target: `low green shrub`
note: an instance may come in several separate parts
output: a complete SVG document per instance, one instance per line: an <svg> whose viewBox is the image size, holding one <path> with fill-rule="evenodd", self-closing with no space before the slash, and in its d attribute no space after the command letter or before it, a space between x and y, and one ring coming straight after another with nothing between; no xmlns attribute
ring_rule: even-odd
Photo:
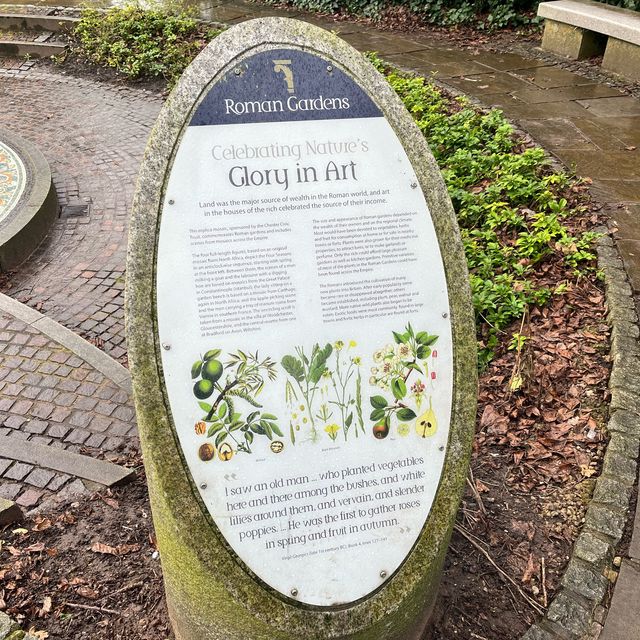
<svg viewBox="0 0 640 640"><path fill-rule="evenodd" d="M423 78L398 72L385 66L374 54L369 57L386 76L424 134L441 169L458 218L471 278L471 285L481 348L481 365L491 359L499 333L524 314L528 306L545 304L556 291L535 283L534 273L544 263L559 261L574 271L590 268L589 262L595 258L591 250L595 234L586 231L574 236L562 221L576 212L563 196L573 182L567 175L551 170L544 151L538 147L526 147L499 110L484 113L474 108L465 97L449 98Z"/></svg>
<svg viewBox="0 0 640 640"><path fill-rule="evenodd" d="M146 10L136 4L114 7L106 11L85 8L73 33L76 53L91 62L113 68L129 78L151 77L163 77L173 84L185 68L199 52L219 31L204 26L188 14L180 13L173 15L161 10Z"/></svg>

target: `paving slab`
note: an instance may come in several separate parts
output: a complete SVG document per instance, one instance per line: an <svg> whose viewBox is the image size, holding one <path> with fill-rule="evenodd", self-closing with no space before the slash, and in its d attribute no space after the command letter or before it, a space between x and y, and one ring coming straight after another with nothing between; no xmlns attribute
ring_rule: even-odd
<svg viewBox="0 0 640 640"><path fill-rule="evenodd" d="M640 203L640 180L600 179L597 183L605 190L600 199L606 201L615 201L631 203ZM607 194L609 197L607 200Z"/></svg>
<svg viewBox="0 0 640 640"><path fill-rule="evenodd" d="M134 471L130 469L102 460L45 445L31 442L26 445L23 440L10 436L6 436L0 440L0 447L3 455L11 459L27 463L38 468L41 472L45 469L49 469L94 482L107 487L118 486L132 479ZM43 484L43 489L53 476L51 475Z"/></svg>
<svg viewBox="0 0 640 640"><path fill-rule="evenodd" d="M580 75L557 67L547 66L513 70L511 73L526 80L542 89L546 89L576 86L587 84L592 84L591 80Z"/></svg>
<svg viewBox="0 0 640 640"><path fill-rule="evenodd" d="M467 58L473 62L480 63L493 69L503 71L527 69L549 66L549 63L542 60L531 58L525 58L516 54L506 53L495 53L482 51Z"/></svg>
<svg viewBox="0 0 640 640"><path fill-rule="evenodd" d="M543 146L551 149L562 148L574 150L589 151L594 151L598 149L595 143L593 142L577 128L569 118L550 118L543 120L528 120L522 119L519 124L539 143Z"/></svg>
<svg viewBox="0 0 640 640"><path fill-rule="evenodd" d="M530 88L530 83L503 72L494 72L471 75L463 75L458 78L451 79L446 83L465 93L472 93L477 96L497 93L506 94L514 91L516 92Z"/></svg>
<svg viewBox="0 0 640 640"><path fill-rule="evenodd" d="M583 85L551 89L533 89L514 92L514 96L527 104L543 104L557 102L563 102L575 100L582 100L590 98L597 98L618 97L622 94L619 89L598 84L585 84Z"/></svg>
<svg viewBox="0 0 640 640"><path fill-rule="evenodd" d="M579 100L579 104L593 114L600 118L615 118L629 116L640 116L640 101L630 96L621 96L617 97L606 97L589 100Z"/></svg>
<svg viewBox="0 0 640 640"><path fill-rule="evenodd" d="M611 604L603 631L600 640L640 640L640 626L638 622L640 618L640 597L638 597L638 591L640 584L640 569L630 561L624 559L616 584Z"/></svg>
<svg viewBox="0 0 640 640"><path fill-rule="evenodd" d="M554 154L562 161L570 167L574 167L579 175L592 178L613 180L620 179L632 179L638 176L639 155L624 151L603 151L597 154L586 151L559 148L554 150Z"/></svg>

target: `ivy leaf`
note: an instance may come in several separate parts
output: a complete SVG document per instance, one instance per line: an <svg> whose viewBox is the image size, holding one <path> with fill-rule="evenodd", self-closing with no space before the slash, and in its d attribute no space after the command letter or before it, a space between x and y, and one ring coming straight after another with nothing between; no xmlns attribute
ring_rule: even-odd
<svg viewBox="0 0 640 640"><path fill-rule="evenodd" d="M387 400L382 396L378 395L370 398L370 402L373 407L377 409L383 409L387 407Z"/></svg>
<svg viewBox="0 0 640 640"><path fill-rule="evenodd" d="M287 355L282 358L281 363L286 372L293 378L299 382L302 382L304 379L304 367L301 361L293 356Z"/></svg>
<svg viewBox="0 0 640 640"><path fill-rule="evenodd" d="M191 375L192 379L193 379L197 378L200 374L202 369L202 364L203 364L201 360L198 360L192 365L191 370Z"/></svg>
<svg viewBox="0 0 640 640"><path fill-rule="evenodd" d="M385 415L385 413L384 409L375 409L371 412L370 416L370 420L374 422L377 422L383 419Z"/></svg>
<svg viewBox="0 0 640 640"><path fill-rule="evenodd" d="M407 422L416 418L415 412L409 408L402 408L397 412L397 416L399 420L403 422Z"/></svg>
<svg viewBox="0 0 640 640"><path fill-rule="evenodd" d="M392 381L391 385L391 389L395 398L399 400L403 399L406 396L407 390L405 382L401 378L397 378Z"/></svg>

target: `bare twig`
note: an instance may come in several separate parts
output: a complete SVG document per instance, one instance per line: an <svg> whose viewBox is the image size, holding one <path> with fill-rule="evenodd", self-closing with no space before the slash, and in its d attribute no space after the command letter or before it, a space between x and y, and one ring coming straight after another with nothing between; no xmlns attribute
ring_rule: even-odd
<svg viewBox="0 0 640 640"><path fill-rule="evenodd" d="M103 600L106 598L108 598L120 593L143 585L143 582L135 582L135 583L127 585L116 590L112 592L106 594L100 597L99 600Z"/></svg>
<svg viewBox="0 0 640 640"><path fill-rule="evenodd" d="M490 563L498 572L499 574L514 586L524 600L536 611L541 614L543 614L544 610L536 601L529 597L507 573L497 565L488 552L475 540L473 538L472 534L464 529L461 525L455 523L454 528L470 542L477 550L481 552Z"/></svg>
<svg viewBox="0 0 640 640"><path fill-rule="evenodd" d="M101 607L80 604L76 603L64 602L63 605L69 607L82 609L87 610L98 611L103 613L107 613L116 615L120 615L120 612L113 610Z"/></svg>
<svg viewBox="0 0 640 640"><path fill-rule="evenodd" d="M469 466L469 477L467 477L467 483L469 486L477 503L480 510L485 517L487 514L486 510L479 492L477 488L473 471Z"/></svg>
<svg viewBox="0 0 640 640"><path fill-rule="evenodd" d="M542 582L543 600L545 608L548 606L548 599L546 587L546 574L545 559L543 556L541 559L541 576Z"/></svg>

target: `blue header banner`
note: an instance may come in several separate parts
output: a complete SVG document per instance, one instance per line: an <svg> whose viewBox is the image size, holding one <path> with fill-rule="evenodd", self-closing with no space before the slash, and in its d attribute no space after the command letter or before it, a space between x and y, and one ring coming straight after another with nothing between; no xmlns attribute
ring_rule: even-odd
<svg viewBox="0 0 640 640"><path fill-rule="evenodd" d="M332 62L310 53L294 49L276 49L256 54L242 61L213 86L197 109L189 125L194 126L356 118L381 117L382 113L369 96L358 84L342 71L334 67Z"/></svg>

